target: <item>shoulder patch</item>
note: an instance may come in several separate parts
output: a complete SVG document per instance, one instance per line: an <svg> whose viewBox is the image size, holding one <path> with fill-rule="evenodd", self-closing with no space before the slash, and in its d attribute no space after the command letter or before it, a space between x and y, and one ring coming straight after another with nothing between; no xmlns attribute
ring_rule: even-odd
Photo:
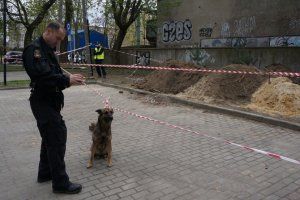
<svg viewBox="0 0 300 200"><path fill-rule="evenodd" d="M34 52L34 58L38 58L37 59L41 58L41 53L39 49L35 49Z"/></svg>

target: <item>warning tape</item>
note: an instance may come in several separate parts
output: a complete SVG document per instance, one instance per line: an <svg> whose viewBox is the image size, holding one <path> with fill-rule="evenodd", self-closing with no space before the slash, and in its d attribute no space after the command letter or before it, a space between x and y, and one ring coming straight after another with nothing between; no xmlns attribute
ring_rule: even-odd
<svg viewBox="0 0 300 200"><path fill-rule="evenodd" d="M292 163L300 165L300 161L293 159L280 155L250 147L250 146L238 144L221 138L215 137L195 131L179 126L171 124L167 122L162 121L145 116L141 115L128 111L116 107L112 107L109 101L110 97L105 97L102 93L97 90L93 88L88 86L85 82L81 83L86 86L88 88L92 90L105 99L103 102L105 105L105 107L109 107L119 111L139 118L157 123L173 128L199 135L222 142L228 144L236 146L244 149L247 150L253 151L270 157L286 161ZM62 70L71 75L71 73L66 70L62 68Z"/></svg>
<svg viewBox="0 0 300 200"><path fill-rule="evenodd" d="M174 68L164 67L148 66L128 65L121 65L101 64L85 64L61 63L61 65L75 65L91 67L92 66L99 66L108 67L119 68L138 69L147 69L162 70L177 71L196 72L215 73L221 73L236 74L240 74L259 75L283 76L294 77L300 77L300 73L296 72L297 73L291 72L251 72L245 71L229 70L215 69L211 69L183 68Z"/></svg>
<svg viewBox="0 0 300 200"><path fill-rule="evenodd" d="M93 44L88 44L90 45L87 45L83 47L79 48L64 52L60 53L61 52L57 52L56 55L61 55L69 53L80 50L80 49L84 49L92 45Z"/></svg>
<svg viewBox="0 0 300 200"><path fill-rule="evenodd" d="M111 48L107 48L103 46L101 46L101 48L106 49L110 51L114 51L120 53L129 55L135 57L140 57L137 55L133 54L117 50ZM60 55L76 51L93 45L93 43L89 43L91 44L80 48L65 52L61 53L58 52L57 55ZM150 58L148 59L151 61L153 61L158 63L162 63L164 62L156 59Z"/></svg>
<svg viewBox="0 0 300 200"><path fill-rule="evenodd" d="M101 47L110 51L114 51L120 53L129 55L135 57L140 57L138 55L132 54L125 52L113 49L104 47L103 46ZM158 63L162 63L164 62L156 59L150 58L148 59L151 61L153 61Z"/></svg>
<svg viewBox="0 0 300 200"><path fill-rule="evenodd" d="M103 107L110 107L110 108L112 107L109 100L110 98L111 97L106 97L101 93L97 90L89 86L84 82L82 82L83 85L87 87L87 88L92 90L97 94L105 99L103 102L105 106ZM62 68L61 68L63 71L70 75L72 75L71 73L66 70Z"/></svg>
<svg viewBox="0 0 300 200"><path fill-rule="evenodd" d="M273 158L279 159L296 164L300 165L300 161L293 159L280 155L265 151L250 147L245 145L241 145L224 139L211 136L195 131L175 125L171 124L170 123L154 119L149 117L143 116L138 114L123 110L118 108L114 108L114 109L119 111L136 117L154 122L165 125L172 128L178 129L189 132L195 134L204 136L211 139L217 140L223 142L227 143L225 144L230 144L244 149L252 151L269 156Z"/></svg>

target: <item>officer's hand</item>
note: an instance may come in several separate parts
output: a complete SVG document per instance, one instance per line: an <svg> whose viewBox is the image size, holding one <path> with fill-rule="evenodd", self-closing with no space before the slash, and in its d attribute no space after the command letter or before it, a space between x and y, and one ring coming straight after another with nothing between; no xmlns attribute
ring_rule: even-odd
<svg viewBox="0 0 300 200"><path fill-rule="evenodd" d="M82 84L84 81L84 76L80 74L72 74L74 75L70 75L70 87L71 85L75 85Z"/></svg>

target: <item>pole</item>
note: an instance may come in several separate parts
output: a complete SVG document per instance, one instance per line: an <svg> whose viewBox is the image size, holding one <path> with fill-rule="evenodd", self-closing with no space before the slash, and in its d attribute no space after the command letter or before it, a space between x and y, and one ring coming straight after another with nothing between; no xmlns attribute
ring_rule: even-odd
<svg viewBox="0 0 300 200"><path fill-rule="evenodd" d="M62 24L63 16L62 18L63 10L63 0L59 0L59 4L58 17L58 21L61 25ZM61 43L59 42L56 47L56 50L60 51L60 49ZM59 61L60 57L61 56L57 56L57 60Z"/></svg>
<svg viewBox="0 0 300 200"><path fill-rule="evenodd" d="M84 30L85 40L85 45L86 45L90 44L89 39L89 32L87 16L86 3L86 1L84 0L82 0L83 17ZM91 64L91 55L90 46L86 47L86 51L87 53L86 52L87 63L90 64ZM93 69L94 68L90 67L89 75L92 76L93 76Z"/></svg>
<svg viewBox="0 0 300 200"><path fill-rule="evenodd" d="M7 0L2 0L4 1L3 8L3 34L4 32L3 37L3 38L4 56L6 53L6 29L7 23L6 18L7 4ZM3 72L4 78L4 83L5 87L7 85L6 78L6 70L7 72L6 66L6 62L4 62L4 74Z"/></svg>
<svg viewBox="0 0 300 200"><path fill-rule="evenodd" d="M139 47L140 47L140 29L141 25L140 20L140 13L136 19L136 46Z"/></svg>
<svg viewBox="0 0 300 200"><path fill-rule="evenodd" d="M87 18L87 28L88 32L87 30L88 34L88 39L90 45L91 42L90 35L89 22ZM89 52L90 50L89 56L91 62L92 60L91 47L89 45ZM93 75L93 69L91 66L90 70L91 69L90 73L92 77Z"/></svg>

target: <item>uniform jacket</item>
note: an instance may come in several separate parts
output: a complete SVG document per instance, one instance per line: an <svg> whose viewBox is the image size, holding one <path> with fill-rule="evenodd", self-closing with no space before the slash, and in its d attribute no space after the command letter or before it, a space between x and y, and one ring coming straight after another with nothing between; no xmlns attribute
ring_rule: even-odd
<svg viewBox="0 0 300 200"><path fill-rule="evenodd" d="M69 84L70 80L68 75L63 74L54 52L55 52L55 49L50 48L42 37L40 37L34 41L26 47L23 52L23 64L25 69L31 80L32 94L36 96L40 97L40 99L56 105L54 106L63 106L63 95L61 91L70 86Z"/></svg>

